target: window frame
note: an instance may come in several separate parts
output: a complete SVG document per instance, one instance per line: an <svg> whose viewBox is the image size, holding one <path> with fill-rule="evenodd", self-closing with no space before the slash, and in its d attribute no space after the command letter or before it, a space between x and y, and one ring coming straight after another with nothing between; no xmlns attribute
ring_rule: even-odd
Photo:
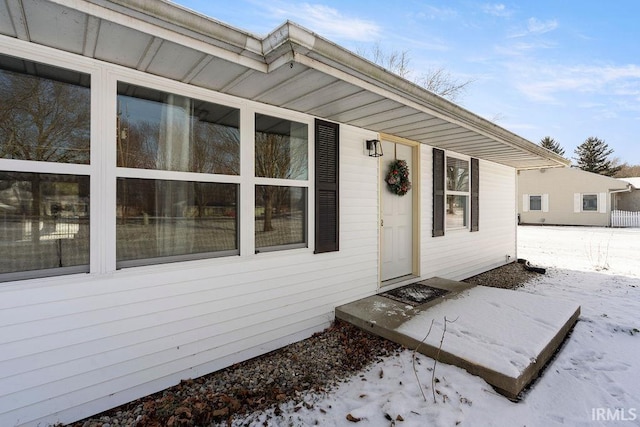
<svg viewBox="0 0 640 427"><path fill-rule="evenodd" d="M31 63L41 64L51 67L87 75L89 80L89 105L90 109L89 132L89 163L69 163L0 158L0 170L8 172L80 176L89 178L89 252L88 263L82 265L18 271L5 273L0 273L0 283L21 280L51 278L76 274L84 275L95 270L98 263L98 253L95 249L94 243L99 232L99 226L93 218L96 214L97 197L91 196L98 193L96 179L98 168L100 144L99 137L99 130L100 120L95 120L98 102L98 95L100 75L100 69L89 60L81 59L71 67L68 61L60 59L59 55L48 55L44 52L24 51L20 49L13 49L7 50L0 48L0 55Z"/></svg>
<svg viewBox="0 0 640 427"><path fill-rule="evenodd" d="M471 162L471 158L464 157L450 152L445 152L444 165L445 180L444 185L444 231L469 230L471 226L471 195L472 183ZM448 185L447 174L450 158L459 161L464 161L467 165L467 191L449 190ZM465 197L466 201L464 209L463 226L451 227L448 223L447 209L449 196Z"/></svg>
<svg viewBox="0 0 640 427"><path fill-rule="evenodd" d="M309 250L314 244L312 233L309 232L309 225L315 220L313 199L309 193L315 190L311 180L315 175L314 160L314 133L313 118L305 115L292 114L288 111L277 111L258 107L251 110L252 125L251 144L251 158L250 162L253 197L251 220L253 221L253 253L258 254L291 250ZM298 123L305 124L307 129L307 175L306 179L273 178L257 176L255 168L255 136L256 132L255 125L257 115L269 116ZM257 247L256 243L255 216L255 193L257 186L298 187L306 188L305 198L306 212L303 227L303 234L306 242L271 246Z"/></svg>
<svg viewBox="0 0 640 427"><path fill-rule="evenodd" d="M116 270L140 266L157 265L195 260L217 258L240 255L241 251L241 215L240 188L242 169L242 151L240 147L240 174L232 175L161 169L150 169L123 167L117 166L117 145L114 141L118 138L115 125L110 150L114 159L109 166L114 169L113 180L112 184L114 195L113 205L117 207L116 197L117 199L116 183L117 179L143 179L161 181L193 182L206 183L235 184L239 187L236 191L236 250L231 250L172 255L157 257L142 258L134 260L117 260L117 216L113 215L112 223L113 235L113 248L109 250L113 253L113 260ZM117 115L118 83L122 83L188 98L193 100L206 102L238 110L240 119L239 127L241 147L243 138L242 123L242 109L239 103L229 103L207 96L208 92L201 93L190 87L191 90L185 90L177 85L155 83L153 78L146 76L139 78L119 74L113 77L112 88L110 95L116 108L115 123L117 123Z"/></svg>

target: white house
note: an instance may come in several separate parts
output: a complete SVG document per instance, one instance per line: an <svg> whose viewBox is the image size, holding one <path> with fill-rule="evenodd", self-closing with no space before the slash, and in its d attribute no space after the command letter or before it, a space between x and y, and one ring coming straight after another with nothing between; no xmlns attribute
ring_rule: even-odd
<svg viewBox="0 0 640 427"><path fill-rule="evenodd" d="M263 39L164 1L124 0L14 0L0 3L0 365L0 426L70 422L307 337L331 324L334 307L410 281L437 276L460 280L516 259L516 170L567 165L564 159L361 58L289 21ZM412 187L403 197L389 191L385 178L394 159L406 160ZM381 147L385 155L372 157Z"/></svg>
<svg viewBox="0 0 640 427"><path fill-rule="evenodd" d="M632 191L633 187L630 183L610 177L573 168L557 168L549 169L543 168L538 170L524 170L518 172L519 217L522 224L527 224L605 226L611 226L611 212L620 209L619 204L622 197Z"/></svg>

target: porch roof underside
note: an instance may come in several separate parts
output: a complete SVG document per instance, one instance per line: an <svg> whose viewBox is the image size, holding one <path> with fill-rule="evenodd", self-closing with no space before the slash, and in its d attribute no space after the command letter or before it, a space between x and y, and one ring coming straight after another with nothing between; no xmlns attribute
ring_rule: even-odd
<svg viewBox="0 0 640 427"><path fill-rule="evenodd" d="M288 21L266 37L260 38L168 2L137 0L15 0L0 3L0 34L111 63L223 93L308 114L325 119L407 139L520 169L566 166L567 160L440 97Z"/></svg>

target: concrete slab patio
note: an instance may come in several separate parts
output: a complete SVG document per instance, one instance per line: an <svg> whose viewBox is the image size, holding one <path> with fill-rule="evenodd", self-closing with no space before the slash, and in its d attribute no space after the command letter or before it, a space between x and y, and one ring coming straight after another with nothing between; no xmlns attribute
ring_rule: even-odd
<svg viewBox="0 0 640 427"><path fill-rule="evenodd" d="M517 291L479 286L438 278L431 278L417 283L428 287L446 290L447 294L422 304L413 304L383 295L376 295L336 308L336 317L349 322L361 328L420 352L441 362L460 367L482 378L499 392L512 400L517 400L523 389L537 377L573 327L580 314L580 306L574 303Z"/></svg>

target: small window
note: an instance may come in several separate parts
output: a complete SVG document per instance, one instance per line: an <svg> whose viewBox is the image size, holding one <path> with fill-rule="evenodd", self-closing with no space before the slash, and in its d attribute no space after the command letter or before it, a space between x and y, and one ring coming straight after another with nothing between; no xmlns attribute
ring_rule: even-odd
<svg viewBox="0 0 640 427"><path fill-rule="evenodd" d="M583 194L582 197L582 210L585 211L598 211L598 198L597 194Z"/></svg>
<svg viewBox="0 0 640 427"><path fill-rule="evenodd" d="M541 211L542 209L542 197L539 195L533 195L529 197L529 210L532 211Z"/></svg>
<svg viewBox="0 0 640 427"><path fill-rule="evenodd" d="M308 197L309 126L307 124L261 114L255 114L255 177L260 179L260 185L255 185L255 247L257 252L307 247ZM296 180L295 186L286 185L282 180Z"/></svg>
<svg viewBox="0 0 640 427"><path fill-rule="evenodd" d="M256 114L255 133L255 176L258 177L303 180L308 180L308 125L301 123L260 114Z"/></svg>
<svg viewBox="0 0 640 427"><path fill-rule="evenodd" d="M255 225L256 250L266 250L285 249L306 247L307 237L307 188L258 185L256 187L255 206L256 210Z"/></svg>
<svg viewBox="0 0 640 427"><path fill-rule="evenodd" d="M460 159L453 157L446 157L446 164L446 228L448 229L467 228L469 224L469 204L470 196L469 173L469 161Z"/></svg>

